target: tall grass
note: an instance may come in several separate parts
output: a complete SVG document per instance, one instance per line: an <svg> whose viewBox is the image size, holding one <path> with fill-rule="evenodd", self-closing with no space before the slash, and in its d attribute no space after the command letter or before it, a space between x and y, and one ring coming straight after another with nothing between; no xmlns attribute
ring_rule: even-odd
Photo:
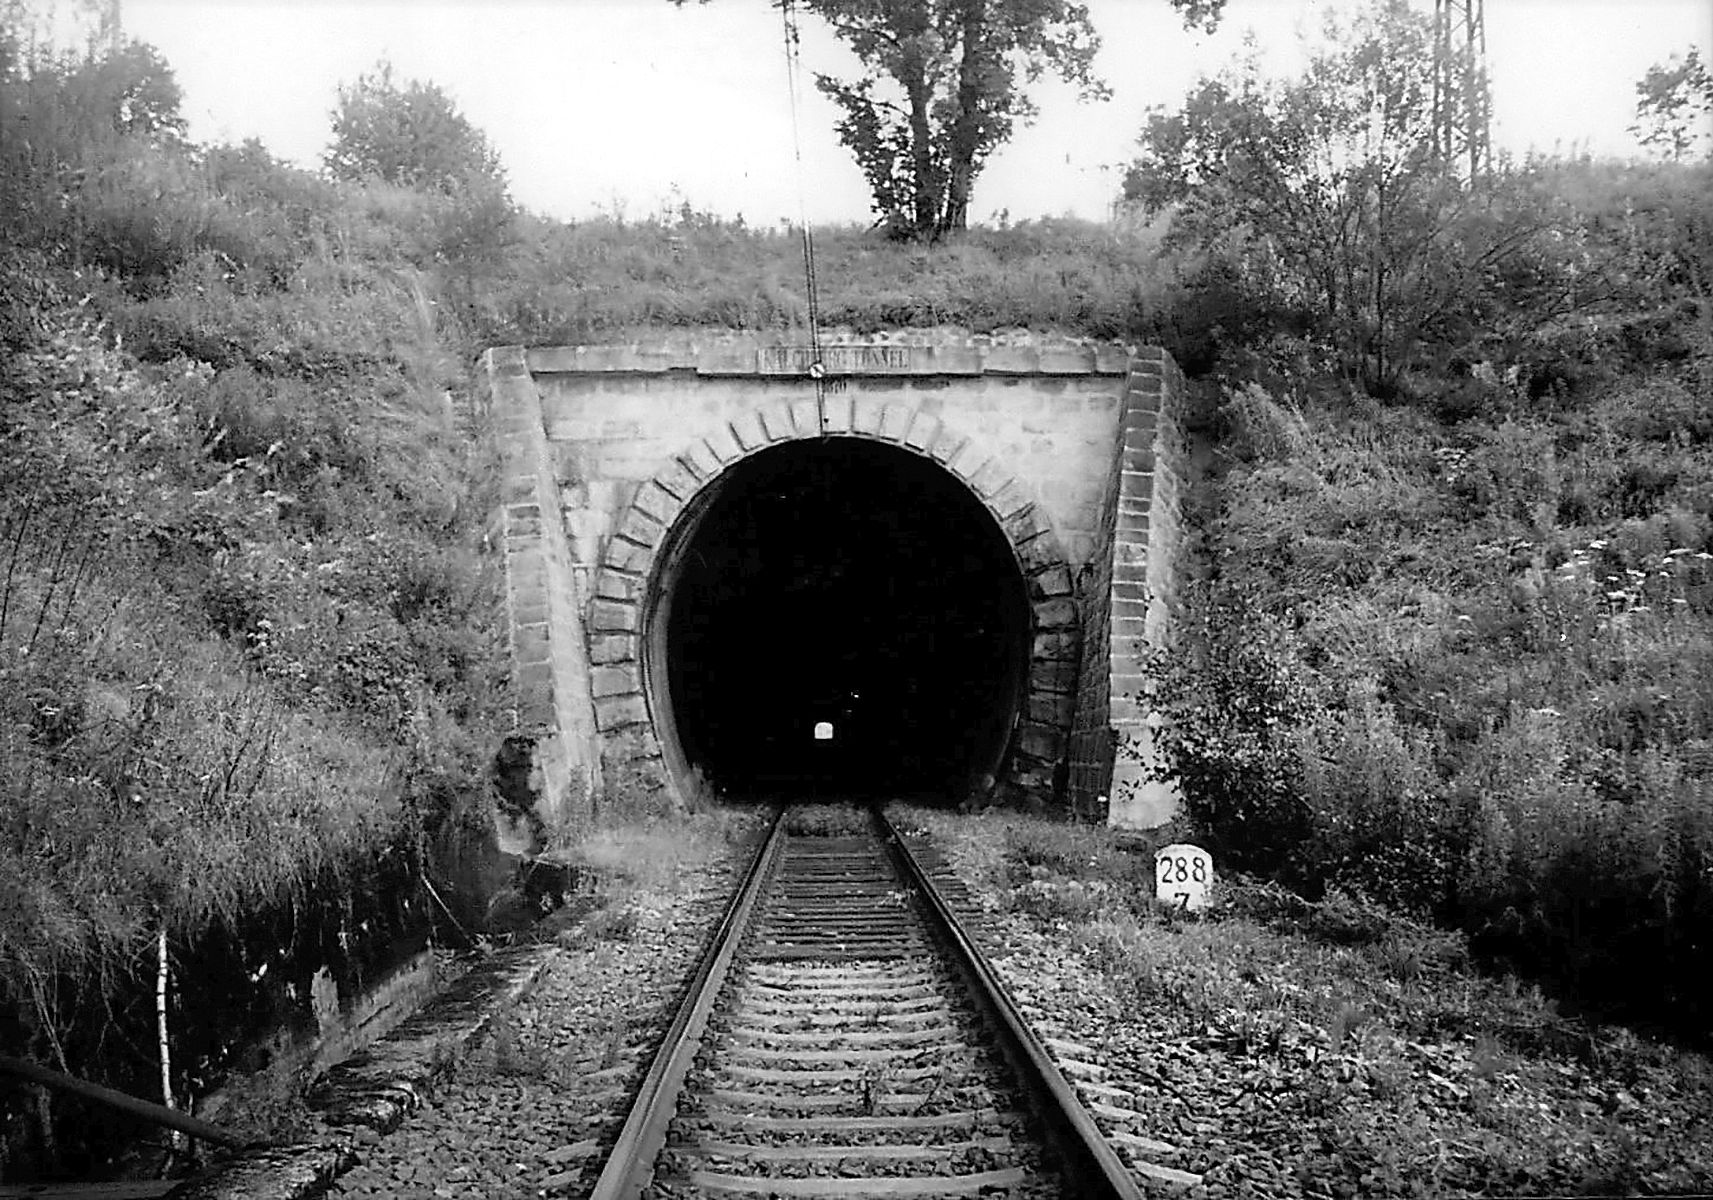
<svg viewBox="0 0 1713 1200"><path fill-rule="evenodd" d="M1694 1023L1708 1011L1695 979L1713 920L1713 447L1686 395L1701 369L1692 358L1615 376L1591 396L1574 390L1529 400L1493 371L1488 416L1461 415L1450 431L1426 408L1395 407L1358 416L1340 397L1302 392L1295 404L1242 384L1225 405L1227 470L1196 516L1208 553L1208 575L1191 589L1202 600L1178 653L1157 658L1171 726L1166 737L1205 833L1251 863L1309 890L1343 889L1459 923L1482 949L1503 953L1566 985L1577 1000Z"/></svg>

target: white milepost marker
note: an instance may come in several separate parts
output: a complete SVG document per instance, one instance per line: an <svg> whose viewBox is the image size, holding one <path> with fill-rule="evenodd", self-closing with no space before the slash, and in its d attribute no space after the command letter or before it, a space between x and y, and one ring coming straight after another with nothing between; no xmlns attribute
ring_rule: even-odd
<svg viewBox="0 0 1713 1200"><path fill-rule="evenodd" d="M833 739L834 733L832 723L827 721L819 721L814 726L813 736L815 741L829 741Z"/></svg>
<svg viewBox="0 0 1713 1200"><path fill-rule="evenodd" d="M1206 850L1192 844L1176 843L1164 847L1156 852L1156 894L1158 900L1173 907L1192 912L1204 909L1208 903L1208 892L1214 880L1212 857Z"/></svg>

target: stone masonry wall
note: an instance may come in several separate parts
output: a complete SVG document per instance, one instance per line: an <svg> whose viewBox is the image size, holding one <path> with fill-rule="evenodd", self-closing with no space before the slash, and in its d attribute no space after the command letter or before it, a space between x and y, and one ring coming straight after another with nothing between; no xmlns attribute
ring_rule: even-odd
<svg viewBox="0 0 1713 1200"><path fill-rule="evenodd" d="M552 470L538 392L521 348L505 347L488 350L485 363L493 395L493 416L500 455L507 612L517 706L512 732L501 752L502 806L498 819L499 846L508 853L533 855L552 831L573 832L589 818L592 800L600 791L598 742L588 692L588 669L580 599L573 577L570 548L559 515L558 487Z"/></svg>
<svg viewBox="0 0 1713 1200"><path fill-rule="evenodd" d="M1077 588L1086 649L1079 681L1078 713L1071 740L1071 801L1079 812L1097 813L1104 795L1110 825L1147 829L1164 823L1176 813L1180 798L1174 785L1149 778L1157 762L1143 666L1149 648L1163 645L1176 611L1178 564L1181 547L1181 492L1189 462L1180 417L1185 383L1173 360L1154 348L1137 353L1126 388L1118 438L1106 476L1096 555Z"/></svg>
<svg viewBox="0 0 1713 1200"><path fill-rule="evenodd" d="M526 760L537 801L537 828L511 830L513 842L539 836L539 825L585 820L605 776L672 784L644 675L649 595L672 542L729 466L750 453L799 437L866 437L931 457L972 489L1010 538L1029 587L1035 633L1013 785L1043 799L1061 782L1078 810L1094 816L1107 796L1112 824L1157 825L1175 811L1175 794L1142 778L1152 747L1140 693L1142 644L1163 637L1174 600L1178 489L1184 457L1176 413L1182 378L1164 353L1046 335L973 336L952 329L827 335L822 352L830 377L819 409L805 348L776 335L689 330L664 333L624 345L492 350L487 356L505 477L504 524L510 618L519 704L514 756Z"/></svg>
<svg viewBox="0 0 1713 1200"><path fill-rule="evenodd" d="M1011 769L1000 785L1048 800L1063 777L1081 646L1070 581L1093 550L1104 465L1114 444L1129 356L1126 347L1047 335L973 336L958 330L913 330L869 335L832 333L823 338L823 358L831 377L819 412L806 349L774 335L685 330L626 345L532 349L525 357L539 392L573 572L589 599L583 613L590 639L589 685L608 777L636 785L683 783L644 680L649 592L672 536L727 467L750 453L800 437L869 437L933 459L970 487L1013 542L1034 609L1034 641Z"/></svg>
<svg viewBox="0 0 1713 1200"><path fill-rule="evenodd" d="M1081 818L1104 819L1113 766L1114 738L1111 722L1113 552L1124 447L1121 410L1119 431L1114 436L1101 494L1100 515L1092 556L1078 576L1075 593L1083 638L1083 653L1079 672L1075 719L1071 739L1068 801L1074 813Z"/></svg>

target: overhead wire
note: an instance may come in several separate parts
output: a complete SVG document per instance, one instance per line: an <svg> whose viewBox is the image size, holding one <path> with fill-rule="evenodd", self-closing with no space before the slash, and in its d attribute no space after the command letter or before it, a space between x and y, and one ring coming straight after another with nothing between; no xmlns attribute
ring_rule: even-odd
<svg viewBox="0 0 1713 1200"><path fill-rule="evenodd" d="M818 431L823 437L826 433L826 370L822 354L820 327L820 305L812 226L808 217L799 116L801 67L799 48L800 39L798 27L795 0L779 0L785 49L801 239L809 322L810 358L808 373L814 384Z"/></svg>

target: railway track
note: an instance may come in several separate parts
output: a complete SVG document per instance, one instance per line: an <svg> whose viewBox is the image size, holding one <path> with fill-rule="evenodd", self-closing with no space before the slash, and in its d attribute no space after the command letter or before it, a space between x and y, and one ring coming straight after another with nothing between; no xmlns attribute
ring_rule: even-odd
<svg viewBox="0 0 1713 1200"><path fill-rule="evenodd" d="M726 911L591 1193L595 1200L687 1200L692 1197L1139 1197L1144 1194L1013 1006L971 937L908 845L875 809L868 830L840 836L794 836L780 817Z"/></svg>

